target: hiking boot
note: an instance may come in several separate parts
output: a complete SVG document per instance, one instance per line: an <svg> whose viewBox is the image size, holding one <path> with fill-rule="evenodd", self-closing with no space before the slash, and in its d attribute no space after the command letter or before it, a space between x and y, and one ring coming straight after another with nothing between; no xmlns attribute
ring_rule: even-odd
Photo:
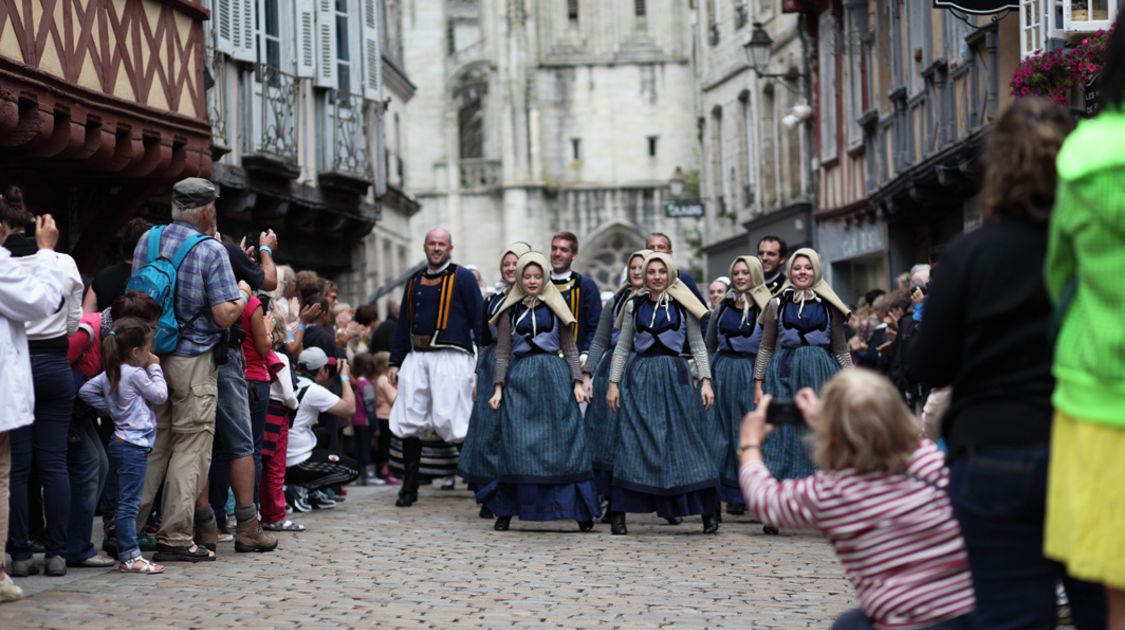
<svg viewBox="0 0 1125 630"><path fill-rule="evenodd" d="M267 552L272 551L277 547L278 541L276 536L263 530L257 517L238 524L234 538L236 552Z"/></svg>

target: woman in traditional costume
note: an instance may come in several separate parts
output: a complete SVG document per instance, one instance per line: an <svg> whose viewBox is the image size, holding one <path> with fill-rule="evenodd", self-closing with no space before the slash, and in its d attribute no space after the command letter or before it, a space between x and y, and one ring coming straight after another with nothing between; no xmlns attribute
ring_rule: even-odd
<svg viewBox="0 0 1125 630"><path fill-rule="evenodd" d="M610 409L620 409L612 491L612 534L626 534L625 512L655 513L667 519L701 514L705 534L718 531L719 477L712 444L715 432L709 428L706 415L714 400L709 362L699 322L708 311L706 306L679 280L677 271L667 253L652 253L644 261L645 292L627 301L621 315L621 334L613 357L606 400ZM701 384L696 390L687 360L680 354L690 346Z"/></svg>
<svg viewBox="0 0 1125 630"><path fill-rule="evenodd" d="M583 532L591 530L599 508L592 472L592 462L579 405L587 399L579 365L579 357L574 334L575 318L548 275L550 267L546 258L536 251L519 257L516 283L490 321L498 328L493 373L494 392L488 404L498 413L498 441L500 452L496 483L478 493L478 498L496 515L495 530L508 530L513 515L527 521L575 520Z"/></svg>

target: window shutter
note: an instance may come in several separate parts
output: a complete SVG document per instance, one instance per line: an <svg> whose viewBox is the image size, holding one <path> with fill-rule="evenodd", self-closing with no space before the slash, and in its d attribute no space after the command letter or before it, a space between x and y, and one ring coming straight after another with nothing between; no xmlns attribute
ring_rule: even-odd
<svg viewBox="0 0 1125 630"><path fill-rule="evenodd" d="M315 82L318 87L331 88L337 88L337 71L336 18L333 0L316 0L316 64Z"/></svg>
<svg viewBox="0 0 1125 630"><path fill-rule="evenodd" d="M366 99L376 101L381 100L382 76L378 15L378 0L362 0L362 10L363 14L362 31L363 94Z"/></svg>
<svg viewBox="0 0 1125 630"><path fill-rule="evenodd" d="M232 15L232 4L237 0L211 0L212 13L211 17L215 46L218 51L229 54L233 52L232 32L233 28Z"/></svg>
<svg viewBox="0 0 1125 630"><path fill-rule="evenodd" d="M316 14L314 0L296 0L296 8L295 25L297 58L296 59L297 76L308 78L316 76Z"/></svg>
<svg viewBox="0 0 1125 630"><path fill-rule="evenodd" d="M257 61L256 23L256 0L225 0L231 5L231 35L232 47L231 56L237 60L252 62Z"/></svg>

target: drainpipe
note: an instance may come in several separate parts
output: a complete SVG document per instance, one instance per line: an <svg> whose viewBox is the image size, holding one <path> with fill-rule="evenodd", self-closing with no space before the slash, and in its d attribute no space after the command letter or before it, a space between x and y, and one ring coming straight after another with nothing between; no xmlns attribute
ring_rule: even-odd
<svg viewBox="0 0 1125 630"><path fill-rule="evenodd" d="M814 124L816 117L810 117L804 124L807 157L806 162L809 168L808 187L806 194L811 208L806 227L807 241L814 244L815 231L813 223L812 214L817 208L818 174L819 162L816 158L814 136L815 128ZM804 13L799 13L797 31L800 42L803 65L802 69L804 90L807 101L811 106L814 102L814 98L811 68L811 52L806 30L808 15Z"/></svg>

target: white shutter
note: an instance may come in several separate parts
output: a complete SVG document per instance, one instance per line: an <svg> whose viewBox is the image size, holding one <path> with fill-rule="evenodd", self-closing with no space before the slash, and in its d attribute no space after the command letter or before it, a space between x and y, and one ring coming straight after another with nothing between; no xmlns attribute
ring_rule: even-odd
<svg viewBox="0 0 1125 630"><path fill-rule="evenodd" d="M382 77L381 58L379 35L379 0L362 0L362 46L363 88L364 97L369 100L377 101L381 100Z"/></svg>
<svg viewBox="0 0 1125 630"><path fill-rule="evenodd" d="M224 0L231 5L231 19L232 47L231 56L237 60L252 62L257 61L256 21L256 0Z"/></svg>
<svg viewBox="0 0 1125 630"><path fill-rule="evenodd" d="M216 50L230 55L233 51L233 37L232 4L237 0L212 0L211 5L212 9L211 16L212 26L215 36L214 40Z"/></svg>
<svg viewBox="0 0 1125 630"><path fill-rule="evenodd" d="M316 17L314 0L296 0L295 32L296 36L296 62L297 76L310 78L316 76Z"/></svg>
<svg viewBox="0 0 1125 630"><path fill-rule="evenodd" d="M337 65L336 20L334 0L316 0L316 41L317 47L315 83L318 87L337 88Z"/></svg>

